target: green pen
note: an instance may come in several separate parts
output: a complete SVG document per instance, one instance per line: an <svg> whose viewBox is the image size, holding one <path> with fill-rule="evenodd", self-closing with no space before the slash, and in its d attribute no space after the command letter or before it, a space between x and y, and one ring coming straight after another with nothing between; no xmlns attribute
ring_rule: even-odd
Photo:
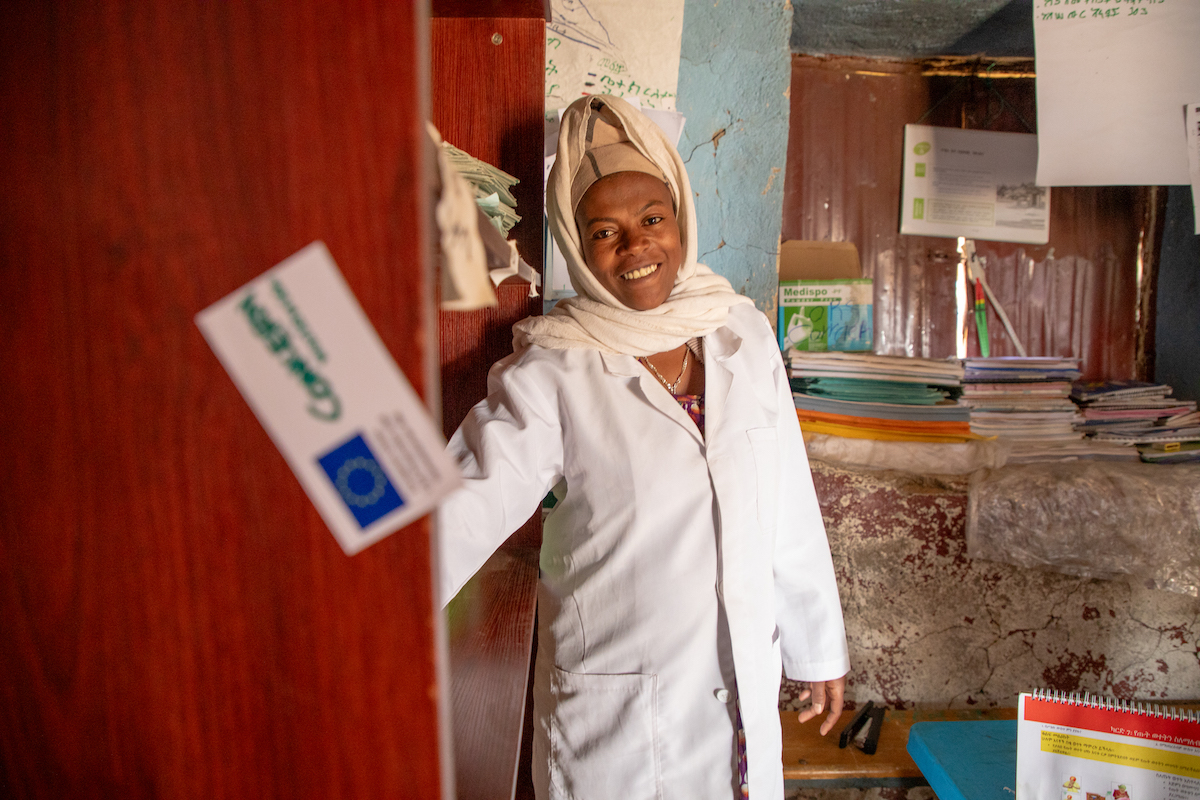
<svg viewBox="0 0 1200 800"><path fill-rule="evenodd" d="M981 357L990 358L990 343L987 324L985 299L981 279L975 278L975 317Z"/></svg>

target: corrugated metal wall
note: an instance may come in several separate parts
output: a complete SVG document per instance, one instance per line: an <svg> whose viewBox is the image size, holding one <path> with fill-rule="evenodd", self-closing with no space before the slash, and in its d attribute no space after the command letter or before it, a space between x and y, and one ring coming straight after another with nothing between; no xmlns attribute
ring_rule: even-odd
<svg viewBox="0 0 1200 800"><path fill-rule="evenodd" d="M943 357L955 355L957 330L955 288L959 265L955 239L899 235L903 126L908 123L1035 133L1033 79L926 77L918 63L795 55L793 59L790 132L783 212L782 238L855 242L867 277L875 280L875 351L882 354ZM1052 189L1050 243L1045 246L977 242L978 251L987 257L988 281L1030 355L1080 356L1086 378L1131 378L1135 372L1139 249L1148 191L1141 187L1087 187ZM992 355L1017 355L999 320L991 318ZM979 354L972 329L969 353Z"/></svg>

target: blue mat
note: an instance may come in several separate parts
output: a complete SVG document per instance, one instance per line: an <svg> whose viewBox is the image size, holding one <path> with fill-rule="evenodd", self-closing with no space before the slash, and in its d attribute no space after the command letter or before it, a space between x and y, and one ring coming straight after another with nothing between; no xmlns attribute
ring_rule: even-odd
<svg viewBox="0 0 1200 800"><path fill-rule="evenodd" d="M1013 720L919 722L912 725L907 744L907 750L940 800L1012 800L1015 796L1016 770L1017 722Z"/></svg>

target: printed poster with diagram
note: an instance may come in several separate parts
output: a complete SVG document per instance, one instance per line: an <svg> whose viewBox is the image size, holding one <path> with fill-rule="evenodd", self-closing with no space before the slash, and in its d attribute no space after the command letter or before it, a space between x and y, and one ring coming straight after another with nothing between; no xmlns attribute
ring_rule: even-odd
<svg viewBox="0 0 1200 800"><path fill-rule="evenodd" d="M1200 796L1200 718L1195 713L1095 696L1082 697L1041 690L1020 695L1017 726L1017 765L1016 800L1194 800Z"/></svg>
<svg viewBox="0 0 1200 800"><path fill-rule="evenodd" d="M441 498L461 484L461 476L429 414L369 322L324 244L316 241L197 314L196 321L211 348L298 479L345 553L351 556L432 510Z"/></svg>
<svg viewBox="0 0 1200 800"><path fill-rule="evenodd" d="M1050 208L1049 189L1035 184L1039 143L1036 135L927 126L905 125L901 234L906 234L1039 244L1048 243Z"/></svg>

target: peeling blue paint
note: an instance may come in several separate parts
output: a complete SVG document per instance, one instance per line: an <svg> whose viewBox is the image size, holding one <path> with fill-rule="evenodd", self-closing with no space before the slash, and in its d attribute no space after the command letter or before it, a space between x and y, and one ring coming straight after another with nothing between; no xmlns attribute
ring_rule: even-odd
<svg viewBox="0 0 1200 800"><path fill-rule="evenodd" d="M677 109L688 118L679 149L687 165L697 207L699 260L730 280L735 290L753 299L757 306L773 318L777 279L776 263L782 215L783 182L789 118L791 3L786 0L756 0L724 3L711 0L686 0L678 89Z"/></svg>

